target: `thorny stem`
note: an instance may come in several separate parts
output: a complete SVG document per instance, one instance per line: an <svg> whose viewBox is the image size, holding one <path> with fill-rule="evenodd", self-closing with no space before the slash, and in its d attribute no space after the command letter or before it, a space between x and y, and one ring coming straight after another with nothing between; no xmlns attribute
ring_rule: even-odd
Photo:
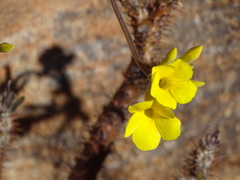
<svg viewBox="0 0 240 180"><path fill-rule="evenodd" d="M138 67L140 68L143 73L147 76L150 74L150 70L143 64L140 56L139 55L135 45L134 44L130 34L126 25L122 16L120 12L117 4L115 0L110 0L112 6L119 22L121 27L123 31L129 46L132 53L133 58Z"/></svg>

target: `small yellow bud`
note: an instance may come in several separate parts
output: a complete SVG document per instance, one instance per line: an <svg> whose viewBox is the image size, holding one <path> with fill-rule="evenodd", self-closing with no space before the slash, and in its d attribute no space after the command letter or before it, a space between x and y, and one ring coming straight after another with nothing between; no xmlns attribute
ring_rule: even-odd
<svg viewBox="0 0 240 180"><path fill-rule="evenodd" d="M201 46L197 46L190 49L182 56L183 57L178 58L187 63L189 63L197 59L200 55L202 51L203 47L202 44Z"/></svg>
<svg viewBox="0 0 240 180"><path fill-rule="evenodd" d="M177 48L174 48L170 50L165 57L160 63L160 65L166 65L170 64L176 60L177 52Z"/></svg>
<svg viewBox="0 0 240 180"><path fill-rule="evenodd" d="M13 45L5 42L3 43L1 43L0 46L0 52L4 52L4 53L9 51L13 49L15 47Z"/></svg>

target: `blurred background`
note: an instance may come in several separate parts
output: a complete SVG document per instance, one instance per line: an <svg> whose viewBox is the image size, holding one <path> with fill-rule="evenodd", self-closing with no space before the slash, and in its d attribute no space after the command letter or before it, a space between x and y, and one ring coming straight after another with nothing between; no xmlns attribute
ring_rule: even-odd
<svg viewBox="0 0 240 180"><path fill-rule="evenodd" d="M68 179L69 174L75 163L75 157L79 156L83 148L83 143L88 140L91 127L96 121L104 106L106 106L115 92L124 80L123 74L130 62L131 56L125 39L111 7L109 1L87 0L73 0L69 1L61 0L56 1L52 0L1 0L0 5L0 42L9 42L15 46L14 50L5 54L0 54L0 84L3 89L8 79L14 79L18 97L25 95L25 100L14 115L14 118L18 119L19 133L11 143L3 165L2 174L4 180L13 180L21 178L23 180L36 180ZM142 152L135 147L130 138L123 138L124 124L119 135L114 144L114 151L108 155L100 172L97 179L134 180L150 180L173 179L180 176L185 157L200 137L219 129L220 144L211 172L211 179L228 180L240 180L240 50L240 2L236 0L186 0L180 6L174 15L170 20L172 25L165 28L162 40L162 55L173 47L178 47L179 57L190 48L199 45L204 45L203 53L199 59L193 63L195 67L194 79L206 82L206 85L200 88L196 97L191 103L179 106L175 114L182 122L182 134L177 140L169 142L161 141L160 145L156 150L148 152ZM130 115L126 112L127 119Z"/></svg>

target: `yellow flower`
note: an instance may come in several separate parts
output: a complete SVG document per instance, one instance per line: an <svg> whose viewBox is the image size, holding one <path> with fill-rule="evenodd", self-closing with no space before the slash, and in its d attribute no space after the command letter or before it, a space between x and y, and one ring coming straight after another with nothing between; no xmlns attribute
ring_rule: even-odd
<svg viewBox="0 0 240 180"><path fill-rule="evenodd" d="M181 104L185 104L190 102L195 96L197 91L197 87L199 87L205 84L204 82L191 80L193 73L192 67L188 63L198 58L202 50L202 46L198 46L191 49L181 57L175 61L178 49L174 48L170 51L159 65L152 68L152 75L151 80L152 82L150 92L151 94L161 105L175 109L177 105L177 103Z"/></svg>
<svg viewBox="0 0 240 180"><path fill-rule="evenodd" d="M175 117L173 111L169 108L165 107L161 105L156 101L150 100L151 101L146 101L138 103L128 108L129 112L133 114L130 119L127 125L125 132L125 137L128 137L132 135L132 139L137 148L143 151L147 151L151 150L156 149L160 142L161 136L165 140L170 141L178 138L181 132L181 123L179 119Z"/></svg>
<svg viewBox="0 0 240 180"><path fill-rule="evenodd" d="M178 59L176 59L177 53L177 49L173 47L159 65L152 68L151 79L151 88L146 92L145 101L136 104L127 108L132 115L127 125L125 132L125 137L128 137L132 135L132 139L134 143L140 150L145 151L156 149L160 142L161 138L165 140L173 140L178 138L181 133L181 123L179 119L175 117L172 109L176 109L177 103L184 104L190 102L197 92L197 88L205 84L204 82L191 80L193 73L193 67L188 64L198 58L202 50L202 46L198 46L191 49Z"/></svg>
<svg viewBox="0 0 240 180"><path fill-rule="evenodd" d="M170 65L164 65L156 66L152 68L152 83L150 92L151 94L161 105L175 109L177 105L177 103L184 104L190 102L195 95L197 91L197 87L196 86L190 79L192 78L193 72L191 66L190 66L186 63L180 60L176 60L175 62Z"/></svg>

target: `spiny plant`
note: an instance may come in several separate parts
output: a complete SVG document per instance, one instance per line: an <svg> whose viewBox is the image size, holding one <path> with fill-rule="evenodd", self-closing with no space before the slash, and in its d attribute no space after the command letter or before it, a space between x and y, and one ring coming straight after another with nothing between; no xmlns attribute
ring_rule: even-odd
<svg viewBox="0 0 240 180"><path fill-rule="evenodd" d="M187 155L185 159L185 164L183 168L183 175L179 177L176 177L176 180L206 180L212 177L211 170L212 167L216 159L216 154L218 150L220 143L219 136L219 132L218 130L211 134L209 133L203 137L199 139L198 143L194 145L192 149Z"/></svg>

